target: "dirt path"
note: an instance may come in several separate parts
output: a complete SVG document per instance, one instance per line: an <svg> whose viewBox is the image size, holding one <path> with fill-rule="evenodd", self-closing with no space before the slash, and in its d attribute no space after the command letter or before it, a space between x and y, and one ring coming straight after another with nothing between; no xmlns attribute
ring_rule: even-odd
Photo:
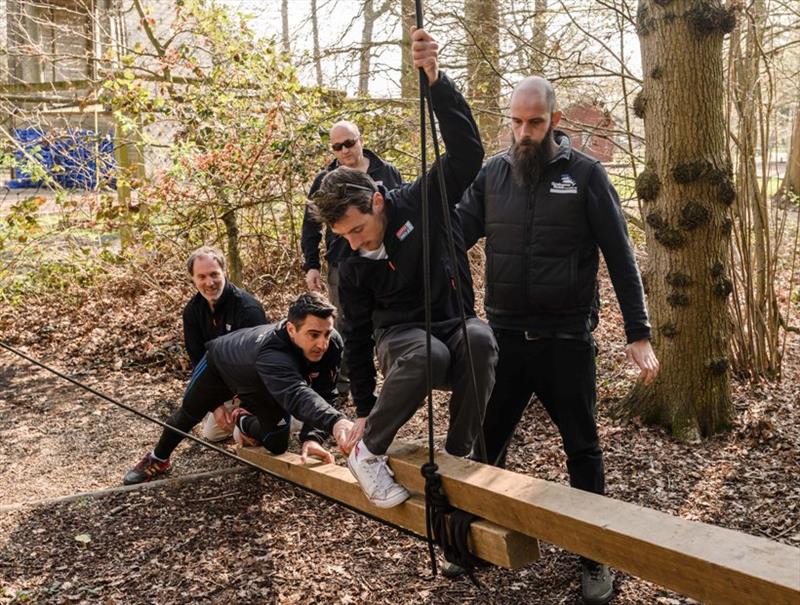
<svg viewBox="0 0 800 605"><path fill-rule="evenodd" d="M409 603L575 603L579 592L576 557L545 544L540 562L515 572L492 569L479 573L484 589L476 589L467 581L429 580L425 544L266 476L246 472L187 484L64 503L28 507L0 514L0 603L180 603ZM800 488L796 481L800 467L800 410L796 410L797 371L781 384L737 393L738 425L732 433L702 444L678 444L653 429L631 425L615 426L602 415L602 409L620 388L613 379L601 384L601 431L605 449L610 496L672 513L800 545ZM160 429L44 373L1 351L0 364L0 504L8 505L119 485L123 473L155 440ZM538 405L532 405L512 446L511 469L547 479L566 482L563 455L548 420ZM182 391L183 382L169 374L146 374L129 370L82 376L94 387L163 418ZM692 602L640 580L618 573L618 604ZM174 477L231 466L232 462L195 444L183 445L176 455ZM420 413L404 431L406 437L421 435L424 416ZM800 358L796 341L787 357ZM438 413L437 426L444 427L444 413Z"/></svg>

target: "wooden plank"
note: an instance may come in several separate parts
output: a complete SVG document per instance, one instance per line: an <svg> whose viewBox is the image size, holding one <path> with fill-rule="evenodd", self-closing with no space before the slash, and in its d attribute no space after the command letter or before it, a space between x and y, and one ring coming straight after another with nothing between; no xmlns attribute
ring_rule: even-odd
<svg viewBox="0 0 800 605"><path fill-rule="evenodd" d="M278 456L272 456L264 448L237 448L237 454L265 469L270 473L287 479L372 516L408 530L420 536L426 536L424 497L416 495L401 505L390 509L381 509L370 504L347 467L315 462L302 465L299 455L288 453ZM515 569L533 562L539 558L538 541L529 537L486 521L472 523L470 537L470 546L472 553L483 560L508 569Z"/></svg>
<svg viewBox="0 0 800 605"><path fill-rule="evenodd" d="M437 461L450 504L506 527L626 571L634 575L707 603L734 604L797 605L800 601L800 549L743 533L683 519L653 510L477 463L438 454ZM417 492L425 483L418 470L427 459L427 449L419 446L395 443L389 451L391 465L399 483Z"/></svg>

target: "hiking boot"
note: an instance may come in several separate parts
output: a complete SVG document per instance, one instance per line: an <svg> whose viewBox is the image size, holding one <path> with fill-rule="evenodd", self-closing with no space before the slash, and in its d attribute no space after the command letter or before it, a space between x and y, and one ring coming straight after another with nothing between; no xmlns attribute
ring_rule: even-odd
<svg viewBox="0 0 800 605"><path fill-rule="evenodd" d="M123 478L124 485L132 485L150 481L169 472L171 468L170 460L161 461L155 458L151 453L147 453L134 468L128 471Z"/></svg>
<svg viewBox="0 0 800 605"><path fill-rule="evenodd" d="M379 456L369 455L362 451L361 453L363 457L359 458L359 452L364 446L363 442L359 442L351 451L347 461L348 468L357 480L369 501L379 508L390 508L398 505L410 497L409 491L394 481L394 475L387 462L388 458L384 455Z"/></svg>
<svg viewBox="0 0 800 605"><path fill-rule="evenodd" d="M452 579L460 577L466 574L466 570L462 567L456 564L446 560L441 563L441 571L443 576L447 578Z"/></svg>
<svg viewBox="0 0 800 605"><path fill-rule="evenodd" d="M237 445L241 447L256 447L262 444L257 439L249 435L240 428L240 418L247 416L251 416L254 414L243 408L239 407L234 409L232 412L234 427L232 436Z"/></svg>
<svg viewBox="0 0 800 605"><path fill-rule="evenodd" d="M607 566L593 561L586 560L582 562L582 573L581 584L583 600L586 605L605 605L611 600L614 594L613 581L613 576Z"/></svg>

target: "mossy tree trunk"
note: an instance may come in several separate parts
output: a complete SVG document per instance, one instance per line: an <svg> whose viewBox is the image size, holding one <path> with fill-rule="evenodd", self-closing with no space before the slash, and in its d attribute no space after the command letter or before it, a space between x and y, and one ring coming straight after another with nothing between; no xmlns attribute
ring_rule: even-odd
<svg viewBox="0 0 800 605"><path fill-rule="evenodd" d="M646 167L637 180L637 190L645 212L649 265L643 276L648 297L656 351L661 363L661 375L649 388L639 383L619 409L624 415L641 417L645 422L666 426L678 438L689 439L713 434L729 427L732 416L729 379L729 345L731 326L727 297L732 293L727 263L731 227L730 206L735 198L731 166L726 158L722 48L723 36L736 24L732 13L717 0L639 0L637 27L641 43L644 77L643 88L633 107L644 120L646 141Z"/></svg>
<svg viewBox="0 0 800 605"><path fill-rule="evenodd" d="M473 108L476 112L476 117L483 140L488 143L490 152L494 151L501 123L499 105L499 97L501 85L499 61L500 49L500 25L498 7L496 0L465 0L465 22L467 41L467 68L468 82L467 91Z"/></svg>

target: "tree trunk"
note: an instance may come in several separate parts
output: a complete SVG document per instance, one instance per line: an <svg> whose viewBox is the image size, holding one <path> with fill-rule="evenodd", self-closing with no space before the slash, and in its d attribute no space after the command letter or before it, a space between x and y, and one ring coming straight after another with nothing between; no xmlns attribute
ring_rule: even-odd
<svg viewBox="0 0 800 605"><path fill-rule="evenodd" d="M411 46L410 29L415 23L415 5L414 0L401 0L401 7L401 98L415 98L418 94L418 79L417 70L414 69L411 53Z"/></svg>
<svg viewBox="0 0 800 605"><path fill-rule="evenodd" d="M725 138L722 47L723 37L735 24L734 16L716 0L639 0L637 28L641 44L644 76L643 90L636 102L637 114L644 117L646 144L646 167L637 180L637 193L644 203L649 266L644 275L654 331L654 343L662 368L658 379L647 388L639 382L617 412L669 428L676 437L686 439L710 435L729 427L733 413L729 381L729 346L731 323L727 299L732 289L727 262L731 222L728 210L735 197L730 164L726 159Z"/></svg>
<svg viewBox="0 0 800 605"><path fill-rule="evenodd" d="M318 17L317 0L311 0L311 17L312 27L313 49L313 55L317 86L322 87L323 85L323 81L321 61L321 55L319 37L319 30Z"/></svg>
<svg viewBox="0 0 800 605"><path fill-rule="evenodd" d="M232 209L225 212L221 217L225 226L227 243L228 278L237 285L241 285L243 263L240 255L239 236L239 228L235 210Z"/></svg>
<svg viewBox="0 0 800 605"><path fill-rule="evenodd" d="M778 195L780 200L792 196L797 200L800 196L800 102L795 114L787 166L783 181Z"/></svg>
<svg viewBox="0 0 800 605"><path fill-rule="evenodd" d="M547 18L548 0L535 0L533 25L534 29L532 40L532 47L530 57L531 75L542 75L545 61L545 56L544 52L546 47L547 39L546 29L547 25Z"/></svg>
<svg viewBox="0 0 800 605"><path fill-rule="evenodd" d="M496 0L465 0L465 22L467 30L467 72L468 76L467 89L483 140L489 143L489 149L494 148L501 122L500 118L499 97L501 82L499 71L499 14Z"/></svg>
<svg viewBox="0 0 800 605"><path fill-rule="evenodd" d="M291 53L291 50L289 34L289 11L288 0L282 0L281 7L282 29L282 42L283 52L288 55Z"/></svg>

